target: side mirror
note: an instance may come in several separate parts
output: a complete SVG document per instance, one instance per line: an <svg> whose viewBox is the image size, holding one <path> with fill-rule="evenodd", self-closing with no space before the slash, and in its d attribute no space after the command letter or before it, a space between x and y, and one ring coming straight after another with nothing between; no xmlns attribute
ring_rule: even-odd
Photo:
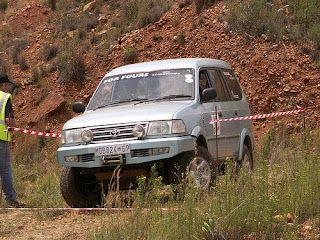
<svg viewBox="0 0 320 240"><path fill-rule="evenodd" d="M202 101L205 102L212 100L214 100L217 96L217 94L216 89L212 88L207 88L203 90L202 93Z"/></svg>
<svg viewBox="0 0 320 240"><path fill-rule="evenodd" d="M75 113L83 113L85 111L85 107L83 103L81 102L75 102L72 104L72 108Z"/></svg>

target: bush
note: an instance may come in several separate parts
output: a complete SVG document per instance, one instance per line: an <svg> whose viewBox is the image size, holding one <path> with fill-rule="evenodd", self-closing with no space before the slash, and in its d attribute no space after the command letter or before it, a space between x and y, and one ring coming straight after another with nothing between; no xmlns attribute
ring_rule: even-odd
<svg viewBox="0 0 320 240"><path fill-rule="evenodd" d="M136 48L132 47L126 47L124 50L124 62L125 64L134 63L138 61L138 50Z"/></svg>
<svg viewBox="0 0 320 240"><path fill-rule="evenodd" d="M184 32L180 32L177 36L177 43L180 45L184 45L186 41L185 37L185 33Z"/></svg>
<svg viewBox="0 0 320 240"><path fill-rule="evenodd" d="M18 62L19 66L22 71L25 70L29 69L29 67L26 60L25 55L22 53L21 52L18 56Z"/></svg>
<svg viewBox="0 0 320 240"><path fill-rule="evenodd" d="M8 8L8 4L7 0L0 0L0 11L4 11Z"/></svg>
<svg viewBox="0 0 320 240"><path fill-rule="evenodd" d="M58 58L58 68L59 80L62 82L67 82L71 81L78 82L82 82L86 77L86 66L84 61L82 55L79 54L74 52L68 53L67 54L66 52L61 54Z"/></svg>
<svg viewBox="0 0 320 240"><path fill-rule="evenodd" d="M267 35L268 39L273 40L282 39L282 37L286 32L286 19L285 15L283 11L278 11L276 4L272 4L266 0L250 0L246 1L234 1L227 16L227 20L230 27L232 31L244 34L248 34L255 37L259 36L263 34Z"/></svg>
<svg viewBox="0 0 320 240"><path fill-rule="evenodd" d="M309 33L310 37L316 50L319 51L320 51L320 24L315 24L310 28Z"/></svg>
<svg viewBox="0 0 320 240"><path fill-rule="evenodd" d="M199 14L205 9L206 9L211 6L213 5L213 3L217 0L195 0L196 8L196 13Z"/></svg>
<svg viewBox="0 0 320 240"><path fill-rule="evenodd" d="M56 6L57 2L56 0L49 0L48 2L49 6L52 10L56 10Z"/></svg>
<svg viewBox="0 0 320 240"><path fill-rule="evenodd" d="M58 47L54 45L52 45L46 44L45 46L44 44L43 51L43 59L46 61L48 61L54 58L58 53Z"/></svg>
<svg viewBox="0 0 320 240"><path fill-rule="evenodd" d="M130 0L125 2L122 6L122 11L123 13L120 26L121 24L124 33L130 24L134 29L143 27L149 24L157 21L165 12L169 10L171 4L164 0L140 0L138 1L134 0Z"/></svg>
<svg viewBox="0 0 320 240"><path fill-rule="evenodd" d="M4 58L0 56L0 73L7 73L7 66L6 62Z"/></svg>

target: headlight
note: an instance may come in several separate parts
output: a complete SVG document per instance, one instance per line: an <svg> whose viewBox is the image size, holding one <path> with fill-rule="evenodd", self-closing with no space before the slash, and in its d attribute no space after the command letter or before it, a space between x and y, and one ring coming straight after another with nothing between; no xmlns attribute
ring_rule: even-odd
<svg viewBox="0 0 320 240"><path fill-rule="evenodd" d="M149 123L148 134L146 135L159 135L168 134L185 133L186 129L185 125L182 120L175 120L171 121L159 121L151 122Z"/></svg>
<svg viewBox="0 0 320 240"><path fill-rule="evenodd" d="M183 121L181 120L173 120L172 123L172 132L173 134L180 133L185 133L186 131L186 127Z"/></svg>
<svg viewBox="0 0 320 240"><path fill-rule="evenodd" d="M87 143L91 142L93 138L93 134L91 130L86 129L82 131L81 136L82 140Z"/></svg>
<svg viewBox="0 0 320 240"><path fill-rule="evenodd" d="M148 135L155 135L170 134L171 132L171 128L172 122L170 121L156 121L154 122L150 122L148 131Z"/></svg>
<svg viewBox="0 0 320 240"><path fill-rule="evenodd" d="M82 134L83 129L74 129L72 130L67 130L63 131L62 138L63 138L62 143L78 143L83 142L83 141L81 137L81 132Z"/></svg>

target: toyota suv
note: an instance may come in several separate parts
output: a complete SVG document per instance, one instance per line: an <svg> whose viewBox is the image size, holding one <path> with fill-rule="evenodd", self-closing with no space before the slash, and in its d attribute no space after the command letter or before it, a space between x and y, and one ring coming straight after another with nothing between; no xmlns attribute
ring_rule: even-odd
<svg viewBox="0 0 320 240"><path fill-rule="evenodd" d="M196 58L176 59L147 62L122 66L111 71L104 76L86 107L82 102L74 102L72 111L82 114L65 123L62 130L62 145L57 151L58 163L64 166L60 182L61 192L66 202L73 207L92 207L98 205L101 199L101 193L108 191L106 187L113 175L115 168L119 169L120 189L127 189L135 185L136 177L143 175L148 177L151 168L154 164L166 184L179 183L187 171L190 175L194 176L194 185L207 190L217 173L228 157L233 159L237 166L242 166L249 170L254 166L252 154L254 144L251 120L239 121L223 121L227 119L250 115L250 110L242 89L233 71L227 63L220 60Z"/></svg>

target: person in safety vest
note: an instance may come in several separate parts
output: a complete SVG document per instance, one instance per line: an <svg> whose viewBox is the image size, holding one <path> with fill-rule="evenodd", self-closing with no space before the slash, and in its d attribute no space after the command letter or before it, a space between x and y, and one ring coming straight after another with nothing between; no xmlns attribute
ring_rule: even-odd
<svg viewBox="0 0 320 240"><path fill-rule="evenodd" d="M15 121L12 106L12 96L11 94L16 86L13 82L11 82L6 74L0 74L0 134L0 174L2 185L2 189L4 193L6 202L6 206L11 207L20 207L24 204L19 203L17 200L16 192L13 185L13 180L11 164L10 153L10 146L11 136L8 131L3 131L8 127L6 126L15 127L17 122Z"/></svg>

